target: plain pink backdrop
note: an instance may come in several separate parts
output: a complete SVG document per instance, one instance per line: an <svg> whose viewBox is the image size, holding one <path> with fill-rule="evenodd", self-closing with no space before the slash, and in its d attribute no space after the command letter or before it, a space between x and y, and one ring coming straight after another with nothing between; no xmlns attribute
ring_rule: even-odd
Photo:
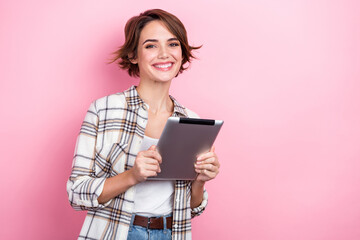
<svg viewBox="0 0 360 240"><path fill-rule="evenodd" d="M106 64L112 52L124 42L123 29L127 19L147 9L161 8L177 15L187 27L190 43L204 46L195 53L199 59L193 62L191 69L174 80L171 92L179 101L205 118L224 119L225 123L216 143L216 150L222 164L220 175L207 185L210 198L208 207L203 215L193 220L193 239L299 240L360 240L360 6L359 1L342 0L312 1L303 0L201 1L126 1L114 0L96 1L92 0L66 1L25 0L11 1L0 0L0 50L1 158L0 239L75 239L80 230L85 214L72 209L68 203L65 185L70 172L76 137L89 104L97 98L126 89L137 82L115 66Z"/></svg>

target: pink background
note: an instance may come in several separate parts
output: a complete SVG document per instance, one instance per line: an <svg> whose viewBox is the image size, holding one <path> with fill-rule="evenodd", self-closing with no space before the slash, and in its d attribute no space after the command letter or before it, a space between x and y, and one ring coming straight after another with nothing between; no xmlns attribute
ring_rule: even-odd
<svg viewBox="0 0 360 240"><path fill-rule="evenodd" d="M106 64L111 52L123 43L123 28L127 19L149 8L162 8L176 14L187 27L190 43L204 46L196 54L200 59L193 62L191 69L174 80L171 92L178 100L204 117L226 120L216 143L216 149L222 165L220 174L217 179L207 184L210 197L208 208L202 216L193 220L193 239L300 240L344 240L360 239L360 13L359 1L256 0L246 1L215 0L199 1L124 1L114 0L48 1L43 0L25 1L1 1L0 5L0 50L1 158L0 239L75 239L80 230L85 214L72 209L68 203L65 185L70 172L76 137L90 102L97 98L126 89L137 82L115 66Z"/></svg>

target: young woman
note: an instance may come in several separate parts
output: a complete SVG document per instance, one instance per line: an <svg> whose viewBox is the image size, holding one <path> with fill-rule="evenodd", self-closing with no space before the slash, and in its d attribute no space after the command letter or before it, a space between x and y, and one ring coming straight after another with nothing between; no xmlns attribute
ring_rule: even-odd
<svg viewBox="0 0 360 240"><path fill-rule="evenodd" d="M188 117L198 117L195 113L181 105L175 98L168 94L172 80L185 69L184 65L193 58L192 50L200 47L189 46L186 31L180 20L172 14L159 9L152 9L132 18L125 25L125 43L116 53L115 61L119 62L121 68L126 69L130 76L136 76L140 78L139 86L133 86L123 92L107 96L97 100L91 104L81 128L76 145L71 175L67 183L67 190L71 206L78 210L88 210L79 238L80 239L191 239L191 218L202 213L207 204L207 193L204 188L205 182L215 178L219 171L219 160L213 149L200 155L195 165L195 171L200 175L193 181L147 181L148 177L157 175L161 170L161 157L155 147L169 116Z"/></svg>

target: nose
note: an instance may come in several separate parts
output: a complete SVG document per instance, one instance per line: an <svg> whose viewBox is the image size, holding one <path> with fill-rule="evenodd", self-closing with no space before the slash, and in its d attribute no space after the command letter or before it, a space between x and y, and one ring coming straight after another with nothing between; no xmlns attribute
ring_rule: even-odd
<svg viewBox="0 0 360 240"><path fill-rule="evenodd" d="M169 54L167 48L165 46L161 46L159 49L158 57L162 59L164 59L168 58Z"/></svg>

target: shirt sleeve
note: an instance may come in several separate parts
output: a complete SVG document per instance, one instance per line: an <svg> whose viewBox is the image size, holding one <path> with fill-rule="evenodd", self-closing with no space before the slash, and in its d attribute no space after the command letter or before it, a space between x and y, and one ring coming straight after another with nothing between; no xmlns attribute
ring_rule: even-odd
<svg viewBox="0 0 360 240"><path fill-rule="evenodd" d="M104 177L99 178L95 176L95 164L96 153L95 149L98 130L98 125L99 119L94 101L90 106L83 122L77 140L74 154L71 174L67 182L67 191L70 204L75 210L86 210L102 208L108 205L111 201L100 205L97 199L102 192L106 178Z"/></svg>
<svg viewBox="0 0 360 240"><path fill-rule="evenodd" d="M200 205L197 207L191 209L191 217L193 218L202 214L206 207L208 203L208 194L206 190L204 189L203 195L203 199Z"/></svg>

